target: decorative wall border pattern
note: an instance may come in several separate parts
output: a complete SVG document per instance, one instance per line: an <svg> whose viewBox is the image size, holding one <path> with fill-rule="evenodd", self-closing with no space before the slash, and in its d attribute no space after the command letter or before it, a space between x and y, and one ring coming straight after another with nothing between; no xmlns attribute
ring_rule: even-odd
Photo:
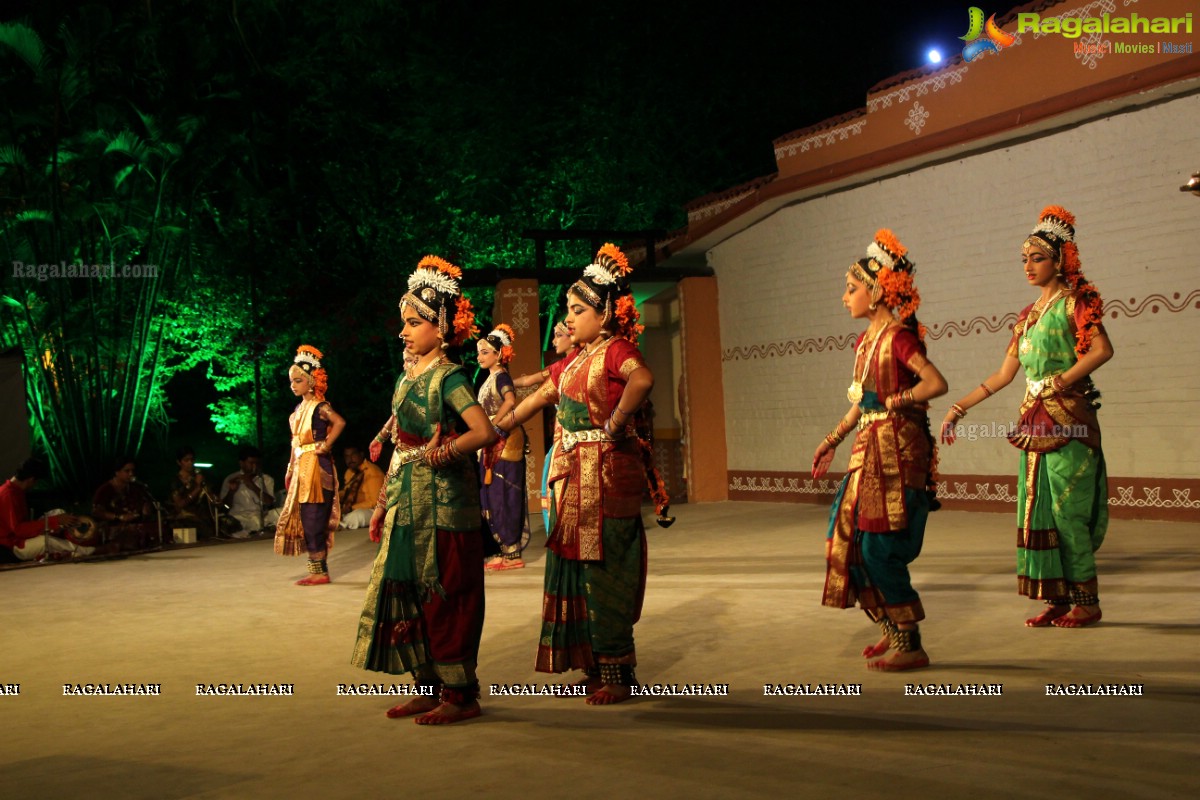
<svg viewBox="0 0 1200 800"><path fill-rule="evenodd" d="M797 152L802 153L825 146L831 146L837 142L847 140L852 136L860 135L868 120L865 116L848 124L834 127L777 147L773 150L777 161L784 158L795 156Z"/></svg>
<svg viewBox="0 0 1200 800"><path fill-rule="evenodd" d="M970 69L966 64L954 69L936 73L921 81L907 84L880 96L868 100L867 105L868 113L874 113L882 109L891 107L893 103L900 104L907 103L912 96L921 97L934 92L940 91L948 87L962 82L964 74Z"/></svg>
<svg viewBox="0 0 1200 800"><path fill-rule="evenodd" d="M1184 521L1200 521L1200 479L1116 477L1108 480L1110 514L1115 518ZM832 500L842 475L832 473L823 479L814 479L801 472L729 470L728 475L729 498L734 501L784 502L824 504ZM938 496L946 509L1010 512L1015 510L1017 499L1016 479L1012 476L951 475L942 477Z"/></svg>
<svg viewBox="0 0 1200 800"><path fill-rule="evenodd" d="M722 361L768 358L794 354L799 355L812 352L822 352L826 350L844 350L853 346L858 334L853 333L840 337L827 336L821 339L812 338L785 342L779 342L726 349L722 355Z"/></svg>
<svg viewBox="0 0 1200 800"><path fill-rule="evenodd" d="M716 216L741 201L753 194L758 189L754 188L738 193L733 196L693 210L688 212L688 222L692 223Z"/></svg>
<svg viewBox="0 0 1200 800"><path fill-rule="evenodd" d="M841 337L831 336L728 348L722 352L722 361L754 360L792 355L800 355L828 350L850 350L859 334L852 333ZM1163 294L1150 294L1140 301L1131 297L1127 303L1118 299L1105 299L1105 316L1112 319L1120 317L1135 318L1147 312L1157 314L1160 310L1172 313L1180 313L1190 308L1200 311L1200 289L1193 290L1185 297L1179 292L1174 292L1170 298ZM967 320L929 324L927 338L931 340L974 334L995 333L1003 329L1011 331L1018 317L1017 313L1009 313L999 317L980 315Z"/></svg>
<svg viewBox="0 0 1200 800"><path fill-rule="evenodd" d="M1162 294L1151 294L1139 302L1132 297L1127 304L1119 299L1110 299L1106 298L1104 303L1106 316L1114 319L1118 317L1118 310L1126 317L1138 317L1148 309L1153 314L1159 313L1159 303L1168 311L1172 313L1179 313L1190 306L1200 311L1200 288L1190 292L1178 305ZM1175 302L1181 300L1181 293L1175 292L1172 296Z"/></svg>

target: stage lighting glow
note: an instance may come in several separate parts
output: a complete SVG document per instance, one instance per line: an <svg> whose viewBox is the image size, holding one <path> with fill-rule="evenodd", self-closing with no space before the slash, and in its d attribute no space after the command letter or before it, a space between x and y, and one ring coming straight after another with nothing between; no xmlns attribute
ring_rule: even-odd
<svg viewBox="0 0 1200 800"><path fill-rule="evenodd" d="M942 57L938 49L932 49L928 51L927 57L929 62L935 64L942 62Z"/></svg>

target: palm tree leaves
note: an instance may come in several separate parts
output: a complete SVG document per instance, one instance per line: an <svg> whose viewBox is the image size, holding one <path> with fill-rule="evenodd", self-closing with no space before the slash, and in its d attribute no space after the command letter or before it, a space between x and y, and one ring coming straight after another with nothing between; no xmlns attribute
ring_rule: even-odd
<svg viewBox="0 0 1200 800"><path fill-rule="evenodd" d="M46 72L47 60L46 51L41 38L31 27L18 23L5 23L0 25L0 48L6 49L26 64L39 80Z"/></svg>
<svg viewBox="0 0 1200 800"><path fill-rule="evenodd" d="M19 72L0 71L0 90L6 95L8 125L0 127L0 221L0 259L38 265L36 277L0 275L0 333L5 345L20 344L25 354L27 393L34 432L58 479L78 489L93 486L103 476L103 466L116 453L137 453L149 429L166 424L163 387L171 372L165 364L168 300L174 289L174 274L194 253L192 202L201 171L183 174L177 182L172 169L184 160L201 122L195 115L150 115L123 98L119 103L93 92L92 80L120 80L112 70L106 30L83 24L84 35L77 38L67 24L58 26L55 49L48 48L38 32L19 24L0 25L0 58L13 54L31 70L32 83ZM105 278L93 265L106 265Z"/></svg>

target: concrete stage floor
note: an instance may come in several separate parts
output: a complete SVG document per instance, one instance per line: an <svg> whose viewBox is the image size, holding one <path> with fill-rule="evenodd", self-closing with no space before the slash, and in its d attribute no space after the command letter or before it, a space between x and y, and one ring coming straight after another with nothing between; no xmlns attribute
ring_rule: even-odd
<svg viewBox="0 0 1200 800"><path fill-rule="evenodd" d="M0 750L3 797L244 798L453 796L520 797L1035 797L1195 797L1198 777L1200 524L1114 521L1098 558L1105 620L1090 630L1025 629L1021 621L1037 608L1015 594L1012 516L941 511L931 517L924 553L912 570L930 619L921 627L934 667L907 675L868 672L859 653L876 635L860 612L822 608L824 508L806 505L727 503L679 506L674 528L650 528L650 572L645 612L636 630L642 682L729 684L729 697L641 698L616 707L590 708L578 699L488 696L488 683L543 684L548 678L532 671L540 607L543 550L534 546L530 568L489 576L481 665L484 717L437 730L383 716L393 697L336 696L338 683L400 683L403 679L355 670L348 664L374 548L363 530L342 533L331 557L332 586L300 588L304 559L274 557L269 540L175 550L124 559L2 572L0 684L20 684L19 695L0 696L5 744ZM292 697L197 697L196 683L294 683ZM64 697L66 683L160 683L161 697ZM765 697L764 683L862 684L861 697ZM1142 697L1047 697L1046 684L1145 684ZM906 683L1003 684L1003 696L905 696Z"/></svg>

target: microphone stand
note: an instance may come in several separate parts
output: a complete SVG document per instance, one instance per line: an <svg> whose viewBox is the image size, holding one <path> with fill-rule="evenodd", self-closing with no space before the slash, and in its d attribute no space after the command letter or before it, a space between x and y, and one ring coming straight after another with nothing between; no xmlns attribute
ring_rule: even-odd
<svg viewBox="0 0 1200 800"><path fill-rule="evenodd" d="M156 512L158 541L156 549L162 549L164 542L163 543L162 505L154 495L148 485L139 480L134 479L134 483L140 487L149 499Z"/></svg>

